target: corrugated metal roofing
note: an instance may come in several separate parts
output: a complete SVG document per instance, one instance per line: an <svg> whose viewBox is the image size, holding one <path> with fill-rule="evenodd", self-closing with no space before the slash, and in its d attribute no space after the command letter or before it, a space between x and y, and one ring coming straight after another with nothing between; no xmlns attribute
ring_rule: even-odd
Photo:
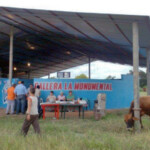
<svg viewBox="0 0 150 150"><path fill-rule="evenodd" d="M80 65L88 62L88 57L90 57L94 60L100 60L117 63L124 64L128 64L132 65L132 22L139 22L140 52L140 65L145 67L146 61L145 59L146 55L145 49L150 47L150 21L148 16L115 15L109 14L94 14L86 13L64 12L41 10L26 9L14 8L0 7L0 62L1 62L0 66L4 75L8 74L9 39L10 27L12 24L15 28L14 33L14 66L16 66L18 70L13 74L17 77L27 77L28 72L31 72L31 77L40 77L49 73L50 72L54 72L66 69L71 67ZM31 62L31 68L27 67L27 62Z"/></svg>

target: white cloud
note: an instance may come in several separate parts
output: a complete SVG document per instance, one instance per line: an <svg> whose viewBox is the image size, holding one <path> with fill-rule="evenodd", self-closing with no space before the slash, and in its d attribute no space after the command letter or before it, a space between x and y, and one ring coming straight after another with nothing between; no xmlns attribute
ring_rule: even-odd
<svg viewBox="0 0 150 150"><path fill-rule="evenodd" d="M55 1L49 0L25 0L1 0L0 2L0 6L20 7L25 8L44 9L54 10L69 11L88 12L106 13L123 14L143 15L150 15L150 11L149 7L150 5L150 1L148 0L144 0L140 1L136 0L102 0L104 1L100 0L53 0Z"/></svg>
<svg viewBox="0 0 150 150"><path fill-rule="evenodd" d="M129 73L129 70L132 70L133 67L128 65L123 65L119 64L115 63L117 64L106 62L100 61L96 61L91 63L91 78L94 79L105 79L107 76L112 75L110 76L115 76L117 78L121 78L122 73L123 74L125 74ZM65 70L62 71L71 72L71 78L76 78L74 77L83 73L87 75L88 77L88 64L84 64L86 65L83 65L76 67ZM58 76L57 75L57 73L53 73L49 76L54 77ZM146 68L140 68L140 70L146 71Z"/></svg>

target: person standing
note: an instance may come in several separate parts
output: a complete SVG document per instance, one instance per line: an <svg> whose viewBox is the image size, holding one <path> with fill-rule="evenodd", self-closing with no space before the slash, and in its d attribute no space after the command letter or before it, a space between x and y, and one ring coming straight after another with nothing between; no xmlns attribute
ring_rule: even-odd
<svg viewBox="0 0 150 150"><path fill-rule="evenodd" d="M38 84L35 90L35 96L37 97L38 101L38 111L40 114L41 109L40 104L40 94L41 96L40 86Z"/></svg>
<svg viewBox="0 0 150 150"><path fill-rule="evenodd" d="M24 136L26 136L30 127L31 123L33 127L35 132L36 133L40 134L40 128L38 120L38 100L36 96L35 95L35 88L31 88L29 92L28 102L27 113L26 113L27 115L24 121L21 131L22 132Z"/></svg>
<svg viewBox="0 0 150 150"><path fill-rule="evenodd" d="M39 98L41 94L40 87L38 84L35 90L35 95L38 99Z"/></svg>
<svg viewBox="0 0 150 150"><path fill-rule="evenodd" d="M10 114L14 114L15 100L15 95L14 91L16 86L16 84L13 84L12 86L7 89L7 104L6 113L8 116L10 110Z"/></svg>
<svg viewBox="0 0 150 150"><path fill-rule="evenodd" d="M21 107L21 113L24 114L25 114L25 108L26 100L27 90L23 83L20 81L19 82L19 83L16 87L14 91L14 92L16 95L17 106L16 110L16 114L19 114L20 110Z"/></svg>

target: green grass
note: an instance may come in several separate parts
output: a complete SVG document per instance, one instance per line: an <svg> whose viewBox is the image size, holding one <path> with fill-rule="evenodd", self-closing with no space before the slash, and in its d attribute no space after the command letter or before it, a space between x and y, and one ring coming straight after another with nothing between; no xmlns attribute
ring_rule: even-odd
<svg viewBox="0 0 150 150"><path fill-rule="evenodd" d="M147 96L147 92L141 91L140 94L140 96Z"/></svg>
<svg viewBox="0 0 150 150"><path fill-rule="evenodd" d="M126 131L126 127L123 118L123 113L121 112L115 113L109 114L100 121L96 121L92 118L83 120L81 119L68 119L56 121L52 120L51 121L48 117L44 122L41 118L40 123L42 134L43 135L39 136L35 135L32 126L30 129L29 133L27 137L23 137L20 133L20 129L23 122L23 118L18 117L14 116L15 117L8 116L0 118L0 150L146 150L150 149L150 121L147 117L143 119L144 127L145 127L140 134L132 133Z"/></svg>

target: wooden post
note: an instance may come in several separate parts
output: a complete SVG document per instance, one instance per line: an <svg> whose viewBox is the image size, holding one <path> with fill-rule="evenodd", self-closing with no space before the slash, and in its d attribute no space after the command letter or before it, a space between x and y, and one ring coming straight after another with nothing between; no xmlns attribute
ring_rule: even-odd
<svg viewBox="0 0 150 150"><path fill-rule="evenodd" d="M12 82L13 70L13 25L10 30L10 41L9 54L9 84L11 87Z"/></svg>
<svg viewBox="0 0 150 150"><path fill-rule="evenodd" d="M133 69L134 85L134 116L139 119L140 119L140 113L139 98L139 37L138 24L137 22L133 22L132 26L133 30ZM138 120L136 121L135 122L135 128L137 132L140 132L140 121Z"/></svg>
<svg viewBox="0 0 150 150"><path fill-rule="evenodd" d="M150 95L150 49L148 49L146 50L147 54L147 95Z"/></svg>
<svg viewBox="0 0 150 150"><path fill-rule="evenodd" d="M89 61L88 74L90 80L91 78L91 61L89 56Z"/></svg>

